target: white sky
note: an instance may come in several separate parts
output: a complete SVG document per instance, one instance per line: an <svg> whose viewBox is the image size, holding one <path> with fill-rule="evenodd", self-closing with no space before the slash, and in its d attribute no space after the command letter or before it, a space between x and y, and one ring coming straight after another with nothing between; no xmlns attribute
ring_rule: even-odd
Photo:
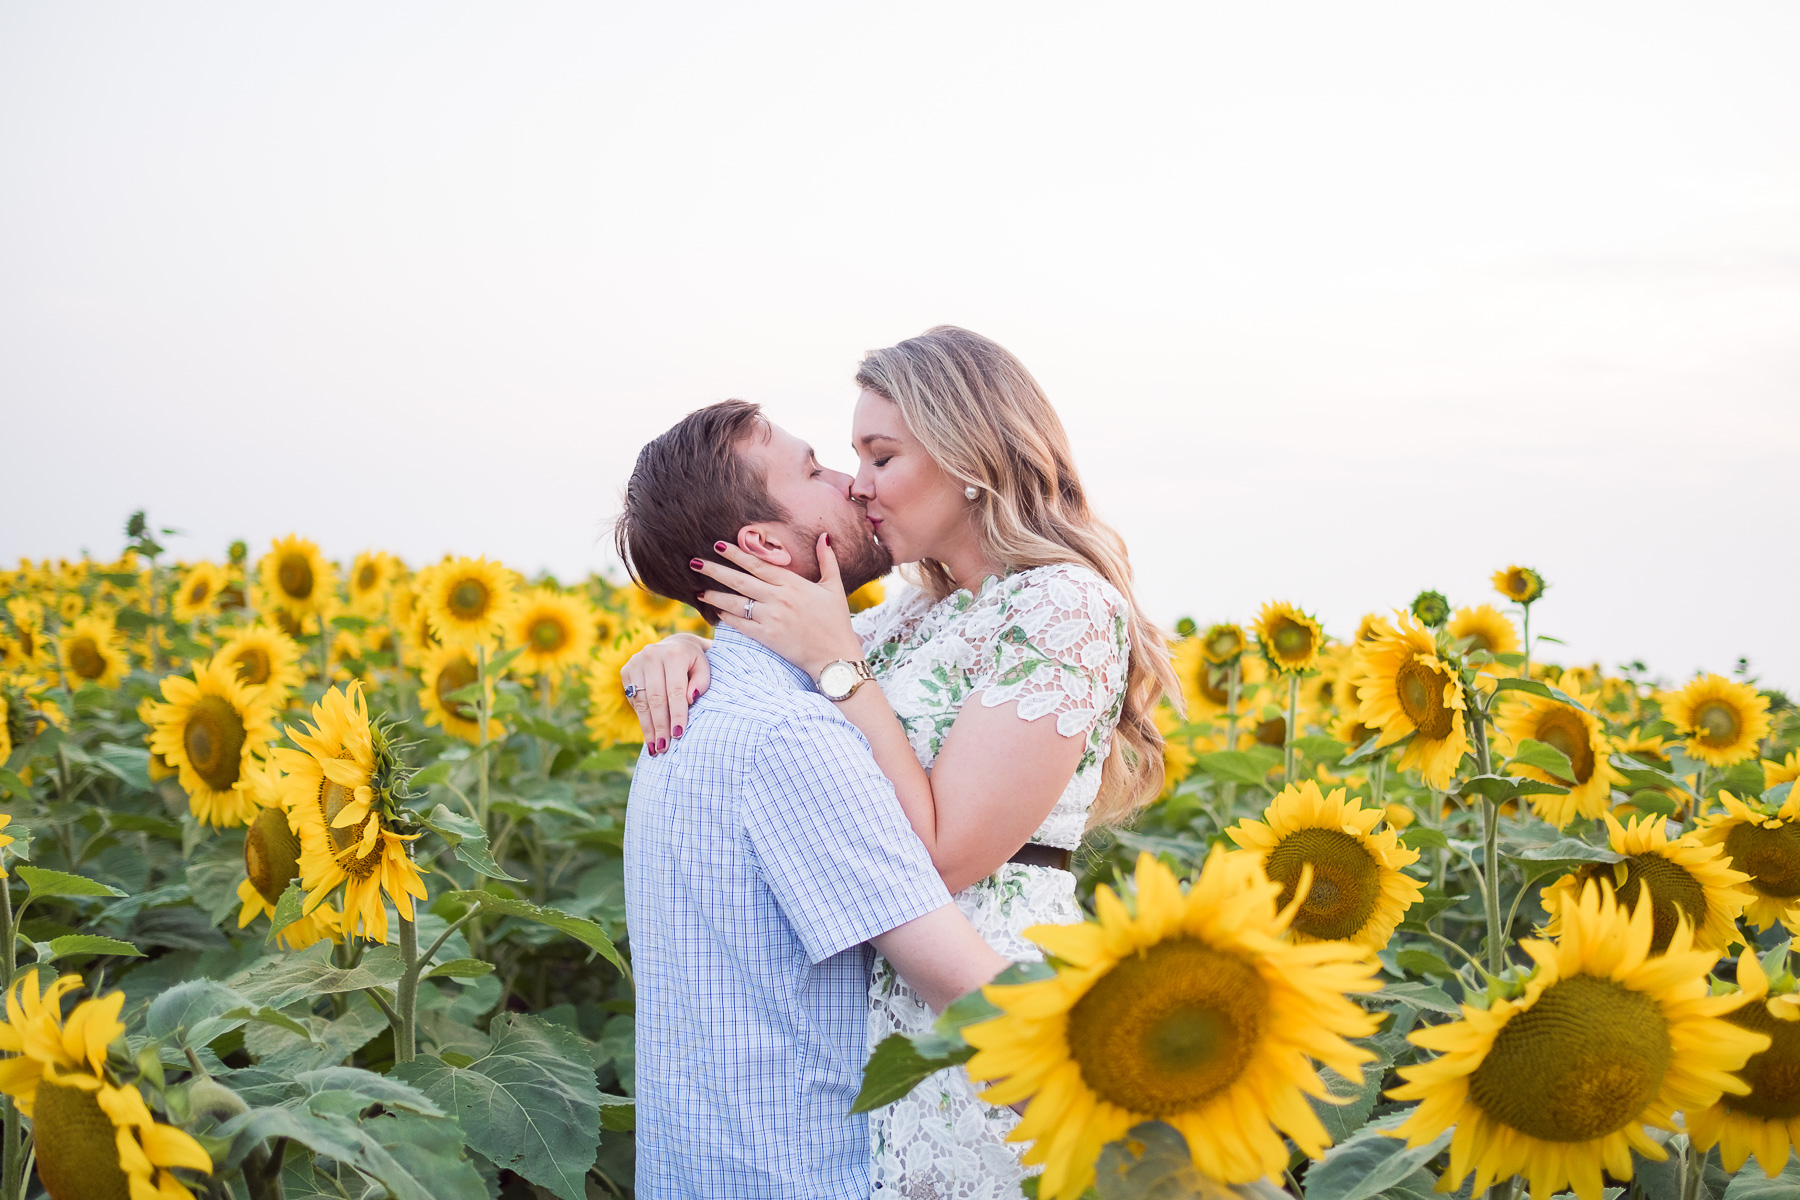
<svg viewBox="0 0 1800 1200"><path fill-rule="evenodd" d="M5 4L0 22L0 559L116 550L130 508L187 531L176 553L220 555L227 540L304 532L339 557L382 546L420 563L449 549L572 574L606 562L599 534L638 446L691 408L732 394L757 400L842 466L859 352L949 321L995 336L1031 366L1065 416L1091 491L1131 543L1143 594L1158 617L1249 618L1264 598L1293 598L1345 636L1358 615L1436 586L1460 604L1493 600L1486 575L1514 559L1537 565L1554 585L1535 622L1585 660L1641 657L1670 677L1750 656L1768 682L1800 690L1800 6L1645 4L773 4Z"/></svg>

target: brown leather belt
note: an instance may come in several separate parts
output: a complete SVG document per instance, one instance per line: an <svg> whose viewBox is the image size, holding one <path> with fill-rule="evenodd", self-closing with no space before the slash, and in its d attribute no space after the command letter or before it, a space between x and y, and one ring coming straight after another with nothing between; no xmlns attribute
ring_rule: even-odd
<svg viewBox="0 0 1800 1200"><path fill-rule="evenodd" d="M1070 870L1072 857L1071 851L1037 843L1027 843L1011 856L1008 861L1013 863L1059 869L1066 871Z"/></svg>

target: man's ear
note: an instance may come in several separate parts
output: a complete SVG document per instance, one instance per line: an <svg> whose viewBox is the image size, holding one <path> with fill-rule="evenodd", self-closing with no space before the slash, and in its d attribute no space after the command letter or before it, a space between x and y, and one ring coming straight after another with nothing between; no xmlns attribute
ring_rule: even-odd
<svg viewBox="0 0 1800 1200"><path fill-rule="evenodd" d="M737 545L744 552L773 565L791 568L794 560L787 543L791 540L791 533L785 526L773 523L759 523L744 526L739 532Z"/></svg>

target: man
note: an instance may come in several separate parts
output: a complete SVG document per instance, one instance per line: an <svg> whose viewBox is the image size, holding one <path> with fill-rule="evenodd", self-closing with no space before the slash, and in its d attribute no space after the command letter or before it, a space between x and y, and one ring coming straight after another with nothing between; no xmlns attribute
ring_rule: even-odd
<svg viewBox="0 0 1800 1200"><path fill-rule="evenodd" d="M849 1114L866 1054L866 999L873 943L937 1009L988 981L1006 965L958 912L860 734L805 673L751 640L720 626L710 654L711 685L679 735L648 749L634 777L624 838L628 920L637 986L637 1187L640 1198L866 1198L869 1194L868 1123ZM641 585L657 594L694 604L716 625L717 613L697 599L710 582L687 565L722 541L817 580L817 537L828 531L847 589L883 574L890 563L849 496L850 476L820 468L809 447L766 421L752 403L728 401L694 412L641 451L616 533L620 553Z"/></svg>

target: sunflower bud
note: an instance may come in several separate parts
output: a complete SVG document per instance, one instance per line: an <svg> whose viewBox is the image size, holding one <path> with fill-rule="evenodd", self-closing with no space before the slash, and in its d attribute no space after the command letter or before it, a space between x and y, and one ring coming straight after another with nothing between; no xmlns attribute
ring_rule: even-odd
<svg viewBox="0 0 1800 1200"><path fill-rule="evenodd" d="M1415 617L1428 627L1435 628L1442 626L1449 619L1451 607L1447 599L1441 593L1431 590L1426 590L1419 593L1411 603L1410 610Z"/></svg>

